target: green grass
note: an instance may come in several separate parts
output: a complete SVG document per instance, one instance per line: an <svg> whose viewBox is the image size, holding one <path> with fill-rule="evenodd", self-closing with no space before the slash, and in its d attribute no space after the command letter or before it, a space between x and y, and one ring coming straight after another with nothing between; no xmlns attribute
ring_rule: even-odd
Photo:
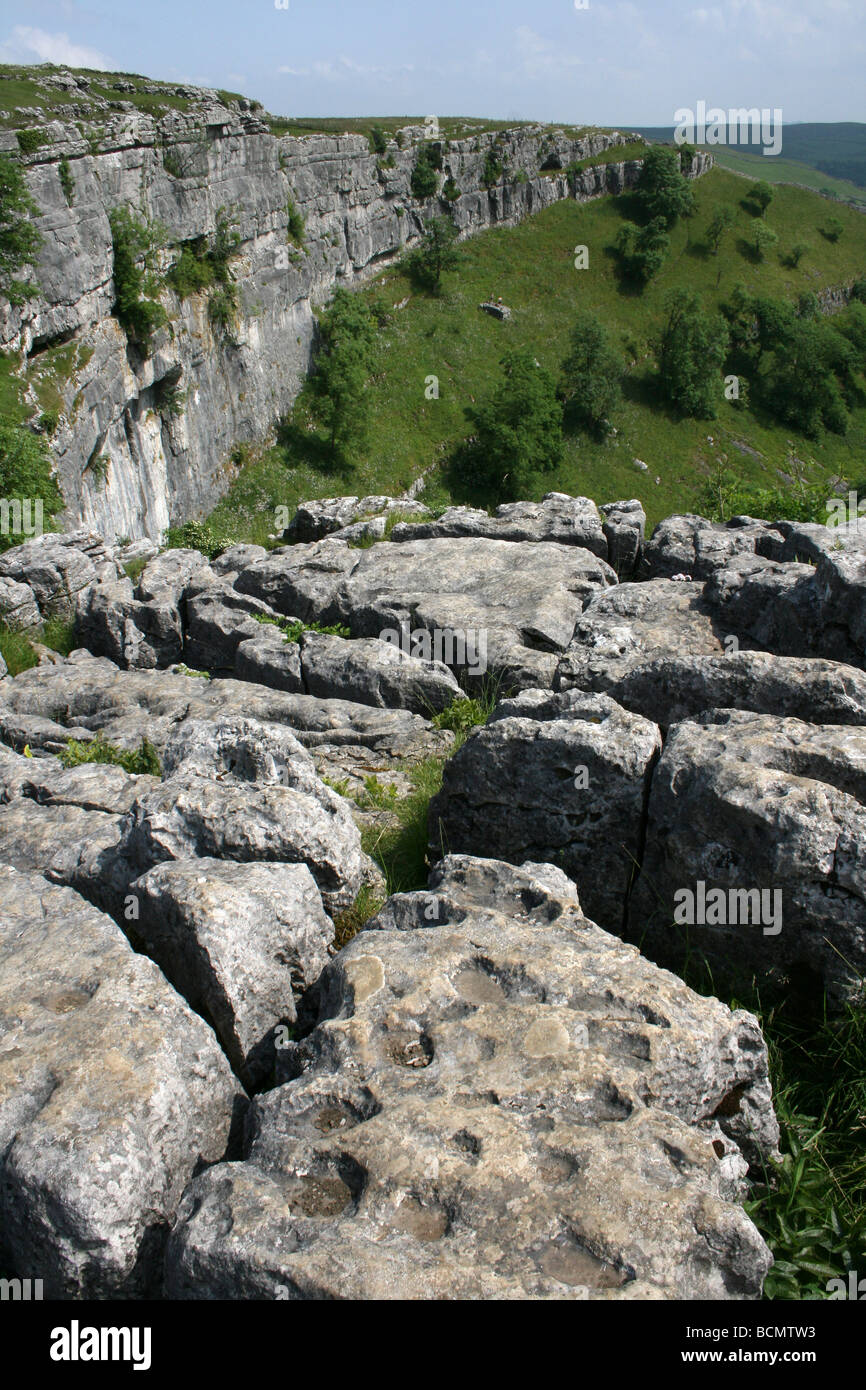
<svg viewBox="0 0 866 1390"><path fill-rule="evenodd" d="M8 669L8 674L14 676L38 664L38 655L32 643L37 642L66 657L74 647L74 622L57 617L46 619L42 628L25 632L13 631L0 624L0 653Z"/></svg>
<svg viewBox="0 0 866 1390"><path fill-rule="evenodd" d="M114 746L99 733L92 741L85 743L71 739L58 756L65 769L90 764L102 764L119 766L131 774L161 776L161 768L158 755L152 744L145 737L136 751L124 750Z"/></svg>
<svg viewBox="0 0 866 1390"><path fill-rule="evenodd" d="M89 99L90 94L111 102L128 101L139 111L157 116L171 110L185 112L193 105L189 99L175 95L176 83L161 84L159 93L146 92L143 87L153 85L153 80L136 74L114 73L46 64L36 66L0 64L0 123L16 128L27 128L32 122L32 116L16 116L16 108L40 108L49 115L58 107L75 107L81 120L104 120L108 113L97 109ZM43 86L39 78L62 70L90 78L89 89L71 93ZM133 83L134 91L116 91L112 84L118 77Z"/></svg>
<svg viewBox="0 0 866 1390"><path fill-rule="evenodd" d="M780 156L768 157L720 147L701 147L713 154L718 164L725 169L745 175L757 181L762 179L773 184L783 183L802 186L846 202L853 201L866 209L866 190L849 181L833 177L807 164Z"/></svg>
<svg viewBox="0 0 866 1390"><path fill-rule="evenodd" d="M369 138L374 128L379 128L388 137L393 139L401 128L408 126L425 126L425 116L407 116L381 117L269 117L268 122L273 135L301 137L312 134L360 134ZM536 123L518 120L490 120L482 118L449 117L439 119L439 131L443 139L460 140L488 132L498 132L521 128ZM550 123L548 128L552 131L561 131L572 139L592 133L597 133L603 128L586 126L575 126Z"/></svg>
<svg viewBox="0 0 866 1390"><path fill-rule="evenodd" d="M779 185L765 220L779 235L779 245L763 264L755 265L746 249L755 218L741 206L746 186L738 176L717 168L696 182L697 215L672 229L670 255L659 274L640 296L623 290L607 250L631 210L629 197L560 202L511 229L493 229L460 245L461 268L446 277L445 292L439 299L416 293L403 267L388 270L360 292L385 304L391 318L381 333L375 372L369 384L371 428L365 449L351 459L331 463L311 422L304 391L279 444L243 472L210 520L236 537L266 543L278 505L291 509L303 498L348 493L401 493L424 471L442 462L467 432L464 408L483 397L497 378L502 351L511 346L531 346L542 365L558 373L576 314L585 308L599 314L621 354L625 371L623 402L613 421L619 434L602 442L581 435L569 435L561 467L545 477L542 489L589 495L600 502L635 496L644 503L650 526L675 511L691 510L720 458L751 487L775 487L794 471L815 482L832 475L859 479L866 447L866 406L855 409L847 435L810 440L760 414L719 398L718 417L711 421L674 418L655 398L651 349L662 322L664 298L670 289L688 284L712 306L727 298L738 280L751 290L795 300L799 294L849 282L866 271L866 218L841 205L832 205L845 230L836 244L820 236L829 214L827 200L804 189ZM717 205L732 204L736 223L719 259L708 254L702 240ZM442 471L434 471L421 500L435 504L469 500L482 505L493 500L452 489ZM512 321L503 324L477 309L493 293L514 309ZM794 241L807 240L813 249L795 270L782 263ZM590 269L574 269L574 246L589 246ZM425 399L425 380L431 373L440 379L440 399ZM649 464L646 474L634 468L634 457ZM404 310L391 307L410 297Z"/></svg>

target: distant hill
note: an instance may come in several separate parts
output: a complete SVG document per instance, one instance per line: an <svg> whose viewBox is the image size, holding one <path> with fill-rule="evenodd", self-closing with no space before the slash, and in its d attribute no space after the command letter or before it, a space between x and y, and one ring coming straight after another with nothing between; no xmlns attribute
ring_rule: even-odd
<svg viewBox="0 0 866 1390"><path fill-rule="evenodd" d="M786 124L783 128L783 143L781 155L784 159L805 164L833 178L847 181L866 190L866 123L847 122ZM652 141L673 141L673 127L635 127L637 132ZM725 150L755 155L755 145L743 142L732 142ZM723 152L722 147L716 147L714 152Z"/></svg>

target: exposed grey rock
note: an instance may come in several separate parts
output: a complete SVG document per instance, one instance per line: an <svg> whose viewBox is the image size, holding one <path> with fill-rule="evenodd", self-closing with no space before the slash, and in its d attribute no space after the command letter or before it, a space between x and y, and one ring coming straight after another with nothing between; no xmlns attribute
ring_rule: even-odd
<svg viewBox="0 0 866 1390"><path fill-rule="evenodd" d="M308 864L330 912L350 907L360 889L368 862L360 847L360 837L344 799L320 781L309 756L287 730L250 720L226 718L218 722L203 720L180 725L166 749L164 764L166 781L137 800L124 826L123 857L143 870L166 860L191 857Z"/></svg>
<svg viewBox="0 0 866 1390"><path fill-rule="evenodd" d="M210 562L212 570L219 576L224 576L238 572L257 561L265 558L268 552L264 547L251 544L240 543L231 546Z"/></svg>
<svg viewBox="0 0 866 1390"><path fill-rule="evenodd" d="M386 518L392 514L416 516L422 518L430 515L429 509L421 503L384 495L374 495L361 498L350 496L317 499L300 503L285 533L285 539L294 542L310 542L319 540L367 518Z"/></svg>
<svg viewBox="0 0 866 1390"><path fill-rule="evenodd" d="M608 543L608 561L622 580L629 580L637 571L640 564L645 538L646 516L640 500L632 499L603 505L600 509L603 519L603 531Z"/></svg>
<svg viewBox="0 0 866 1390"><path fill-rule="evenodd" d="M610 689L634 667L662 657L711 655L723 651L725 631L702 596L699 586L660 579L638 583L624 583L593 597L579 616L572 641L558 663L553 682L555 689L577 688L602 691Z"/></svg>
<svg viewBox="0 0 866 1390"><path fill-rule="evenodd" d="M51 616L71 617L74 612L78 595L98 578L94 563L86 551L71 544L72 539L51 532L0 553L0 578L10 579L30 588L43 618Z"/></svg>
<svg viewBox="0 0 866 1390"><path fill-rule="evenodd" d="M233 671L237 650L243 641L257 638L262 626L255 615L272 615L272 610L256 599L240 594L228 583L210 584L186 600L185 660L194 668L199 669Z"/></svg>
<svg viewBox="0 0 866 1390"><path fill-rule="evenodd" d="M16 580L0 575L0 622L13 631L24 631L41 625L41 615L32 589L29 584L17 582Z"/></svg>
<svg viewBox="0 0 866 1390"><path fill-rule="evenodd" d="M39 876L0 866L0 1013L3 1037L0 1053L0 1259L5 1273L44 1280L46 1297L148 1297L158 1293L163 1242L184 1188L202 1163L213 1163L226 1153L233 1111L242 1097L208 1025L189 1010L151 961L134 953L116 925L70 890L51 885Z"/></svg>
<svg viewBox="0 0 866 1390"><path fill-rule="evenodd" d="M574 893L549 866L511 867L453 857L432 876L431 891L400 898L397 930L386 912L330 963L321 981L319 1026L284 1055L293 1081L253 1101L247 1160L211 1169L190 1185L167 1256L167 1293L176 1298L632 1299L757 1298L771 1259L744 1211L730 1200L729 1158L718 1125L771 1153L778 1134L769 1101L766 1051L755 1018L699 996L582 917Z"/></svg>
<svg viewBox="0 0 866 1390"><path fill-rule="evenodd" d="M694 514L673 515L660 522L643 551L642 572L645 577L670 577L676 573L685 573L700 579L706 579L717 570L738 562L740 557L758 554L770 559L781 559L784 545L783 534L768 522L748 517L736 517L724 526Z"/></svg>
<svg viewBox="0 0 866 1390"><path fill-rule="evenodd" d="M624 707L646 716L664 728L677 721L692 719L705 710L716 708L738 709L802 719L817 724L866 725L866 675L849 665L815 658L781 657L762 652L734 652L719 656L666 656L632 668L608 687L608 693Z"/></svg>
<svg viewBox="0 0 866 1390"><path fill-rule="evenodd" d="M302 677L300 647L298 643L287 641L285 633L273 625L255 624L259 630L244 638L237 647L235 658L235 673L241 680L253 682L272 689L294 693L304 692L304 682Z"/></svg>
<svg viewBox="0 0 866 1390"><path fill-rule="evenodd" d="M718 570L704 587L704 597L714 612L717 624L742 640L778 654L795 656L818 655L859 665L856 651L838 624L828 625L825 621L815 579L815 569L809 564L782 563L757 557L744 559L735 567Z"/></svg>
<svg viewBox="0 0 866 1390"><path fill-rule="evenodd" d="M576 882L587 912L608 930L621 931L629 886L641 854L643 817L651 772L662 746L657 726L622 709L606 696L571 691L558 694L525 690L519 697L501 703L485 727L473 733L445 768L441 792L430 803L431 854L464 853L521 863L525 860L555 861Z"/></svg>
<svg viewBox="0 0 866 1390"><path fill-rule="evenodd" d="M261 1083L273 1070L274 1031L277 1024L296 1024L298 999L324 969L334 932L312 875L304 864L240 864L207 858L164 863L130 885L129 893L138 899L141 914L135 926L146 950L191 1005L210 1019L235 1070L248 1087Z"/></svg>
<svg viewBox="0 0 866 1390"><path fill-rule="evenodd" d="M439 637L439 650L433 641L432 656L480 681L487 669L506 684L521 687L550 685L558 653L568 644L581 609L595 591L615 583L614 570L581 546L466 538L411 540L354 551L334 539L281 550L242 572L235 584L241 592L253 594L283 613L296 613L305 621L347 624L354 638L398 631L403 623ZM469 655L472 640L486 642L486 663ZM467 645L461 661L460 637Z"/></svg>
<svg viewBox="0 0 866 1390"><path fill-rule="evenodd" d="M429 718L461 695L461 689L449 668L440 661L426 661L407 654L397 646L372 638L351 641L332 635L304 631L300 641L300 658L304 687L308 694L324 699L347 699L386 708L408 709Z"/></svg>
<svg viewBox="0 0 866 1390"><path fill-rule="evenodd" d="M608 545L597 506L591 499L553 492L546 494L541 503L519 502L500 504L492 517L487 512L465 507L451 507L434 521L394 526L391 538L396 542L417 540L467 537L506 540L517 542L550 542L586 548L604 560L608 560Z"/></svg>
<svg viewBox="0 0 866 1390"><path fill-rule="evenodd" d="M139 599L145 601L169 602L175 606L179 604L187 587L193 579L202 580L201 572L209 568L207 559L199 550L178 548L163 551L148 563L139 578L136 592Z"/></svg>
<svg viewBox="0 0 866 1390"><path fill-rule="evenodd" d="M24 757L0 745L0 804L24 797L43 805L72 805L87 810L107 812L116 816L124 814L144 788L155 786L159 778L129 774L122 767L105 764L92 763L66 769L56 757Z"/></svg>
<svg viewBox="0 0 866 1390"><path fill-rule="evenodd" d="M653 958L681 965L687 940L691 956L709 959L717 987L752 975L777 986L807 970L835 1001L859 996L866 967L866 729L823 725L741 711L719 711L672 727L654 775L650 796L646 854L630 910L631 927ZM740 920L688 926L674 915L681 889L697 894L699 880L710 890L766 892L763 920L755 922L756 903L734 905Z"/></svg>
<svg viewBox="0 0 866 1390"><path fill-rule="evenodd" d="M126 669L137 668L147 670L169 665L179 660L183 650L183 637L180 613L165 589L157 600L141 601L133 597L133 586L128 578L91 586L79 598L75 621L75 637L78 644L96 654L105 656Z"/></svg>

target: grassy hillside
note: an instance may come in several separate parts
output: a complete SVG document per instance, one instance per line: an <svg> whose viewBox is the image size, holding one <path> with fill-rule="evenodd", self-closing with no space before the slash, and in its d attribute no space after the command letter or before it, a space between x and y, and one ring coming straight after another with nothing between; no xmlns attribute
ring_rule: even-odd
<svg viewBox="0 0 866 1390"><path fill-rule="evenodd" d="M826 176L824 183L832 186L834 180L858 188L861 195L866 186L866 123L847 122L785 124L783 131L783 146L781 156L768 159L758 153L757 158L766 166L778 166L790 162L806 165ZM727 163L728 155L739 154L755 157L754 146L745 143L722 147L713 147L713 152L722 156L720 162ZM639 127L639 131L648 139L668 142L673 139L673 127ZM777 175L767 173L763 176L773 182L780 181ZM807 182L802 177L796 182Z"/></svg>
<svg viewBox="0 0 866 1390"><path fill-rule="evenodd" d="M437 300L416 291L402 268L388 269L360 293L386 307L390 319L381 333L376 370L368 386L373 414L368 445L348 464L330 465L322 441L310 425L305 395L301 396L277 446L247 468L211 519L219 530L263 539L273 528L273 507L290 506L304 496L401 490L431 468L426 498L437 504L465 498L450 491L439 464L468 432L464 411L497 381L502 353L510 345L530 345L541 364L558 373L576 312L589 308L604 321L623 357L625 399L613 422L619 434L600 444L581 436L569 436L561 468L546 477L543 488L590 495L600 502L637 495L653 523L673 511L694 508L701 485L722 457L751 484L774 487L794 473L817 481L835 473L858 481L866 471L866 405L855 410L848 433L811 440L720 397L716 420L675 419L654 397L652 347L662 321L664 299L669 289L687 285L715 306L739 283L768 295L796 299L799 294L849 282L866 271L866 219L845 207L832 207L845 229L835 244L820 233L828 218L828 201L804 190L780 185L765 219L780 241L762 265L748 254L755 217L742 206L744 180L717 168L696 183L697 216L673 229L669 259L642 295L621 286L609 248L633 200L606 198L587 204L561 202L513 228L489 231L461 245L461 267L447 277L446 293ZM725 251L715 259L703 244L706 228L717 206L733 206L737 220ZM505 324L480 311L480 302L500 295L515 313ZM796 270L782 263L793 242L806 240L811 248ZM590 269L574 269L574 247L589 247ZM425 381L434 374L439 380L440 399L425 399ZM646 473L635 468L635 457L649 465Z"/></svg>
<svg viewBox="0 0 866 1390"><path fill-rule="evenodd" d="M737 150L714 147L711 152L720 166L755 180L762 179L774 184L786 183L809 188L828 197L853 204L866 212L866 189L845 180L833 177L807 164L783 157L766 158L759 154L747 153Z"/></svg>

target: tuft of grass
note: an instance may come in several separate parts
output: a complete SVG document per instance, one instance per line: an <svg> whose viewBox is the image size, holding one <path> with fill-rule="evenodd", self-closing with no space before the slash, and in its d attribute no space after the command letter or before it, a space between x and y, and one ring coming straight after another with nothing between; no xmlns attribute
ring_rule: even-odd
<svg viewBox="0 0 866 1390"><path fill-rule="evenodd" d="M58 756L64 767L69 768L94 763L119 766L130 774L160 776L162 771L157 751L147 738L143 739L138 749L133 751L121 749L107 741L101 734L88 743L71 740Z"/></svg>
<svg viewBox="0 0 866 1390"><path fill-rule="evenodd" d="M38 665L38 657L27 635L21 632L11 630L5 626L0 626L0 654L5 662L9 676L15 676L28 669Z"/></svg>
<svg viewBox="0 0 866 1390"><path fill-rule="evenodd" d="M427 854L429 803L441 788L445 757L432 756L404 769L412 784L412 792L388 806L397 822L384 828L367 828L362 833L362 846L380 867L385 877L388 894L426 888L429 867Z"/></svg>
<svg viewBox="0 0 866 1390"><path fill-rule="evenodd" d="M334 917L335 936L333 945L336 951L343 949L364 927L368 921L378 913L384 902L384 898L368 885L363 885L352 906Z"/></svg>
<svg viewBox="0 0 866 1390"><path fill-rule="evenodd" d="M255 620L264 625L274 625L282 632L287 643L298 643L303 632L308 631L348 638L352 636L349 628L342 624L324 625L315 622L307 623L299 620L291 621L287 619L264 614L253 614Z"/></svg>

